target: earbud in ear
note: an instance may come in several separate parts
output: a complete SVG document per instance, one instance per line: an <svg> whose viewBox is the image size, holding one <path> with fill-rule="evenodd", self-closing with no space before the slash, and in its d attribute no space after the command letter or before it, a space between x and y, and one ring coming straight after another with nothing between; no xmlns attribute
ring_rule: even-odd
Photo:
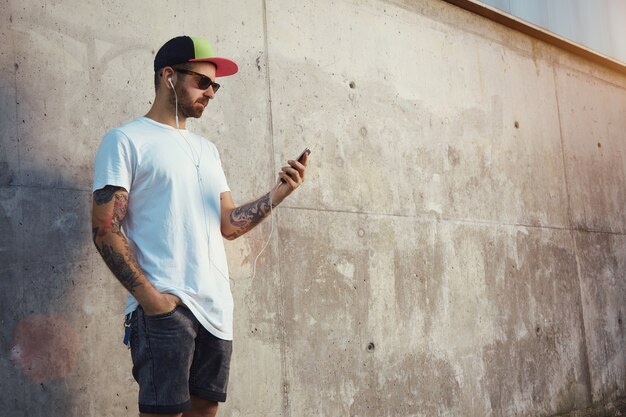
<svg viewBox="0 0 626 417"><path fill-rule="evenodd" d="M171 77L167 77L169 78L167 79L169 83L172 88L173 90L174 88L172 81L172 78Z"/></svg>

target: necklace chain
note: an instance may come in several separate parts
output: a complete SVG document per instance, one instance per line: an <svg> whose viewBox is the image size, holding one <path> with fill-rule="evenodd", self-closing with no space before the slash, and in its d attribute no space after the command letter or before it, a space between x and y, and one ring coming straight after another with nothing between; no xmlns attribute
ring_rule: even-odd
<svg viewBox="0 0 626 417"><path fill-rule="evenodd" d="M179 145L184 152L190 159L195 166L200 194L200 198L202 202L203 215L208 248L208 254L209 262L222 277L228 281L229 279L227 275L223 273L219 267L211 261L210 222L207 222L206 213L206 209L204 201L204 189L199 168L203 151L202 141L200 144L200 149L199 154L196 153L189 139L183 135L180 129L176 128L179 134L187 144L191 153L190 155L185 151L183 146L179 144ZM175 115L178 117L178 110Z"/></svg>
<svg viewBox="0 0 626 417"><path fill-rule="evenodd" d="M190 158L195 167L198 174L199 176L199 166L201 161L202 153L202 145L199 153L195 152L194 148L187 137L186 138L178 128L177 130L178 132L183 139L187 145L191 153L192 154L189 154L185 151L184 153Z"/></svg>

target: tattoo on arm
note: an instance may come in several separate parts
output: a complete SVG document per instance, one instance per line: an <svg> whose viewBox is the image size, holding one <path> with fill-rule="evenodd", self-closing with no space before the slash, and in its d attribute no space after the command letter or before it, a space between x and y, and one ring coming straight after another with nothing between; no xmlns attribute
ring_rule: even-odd
<svg viewBox="0 0 626 417"><path fill-rule="evenodd" d="M116 192L122 188L119 187L108 185L103 188L98 190L93 193L95 203L98 205L102 205L110 202Z"/></svg>
<svg viewBox="0 0 626 417"><path fill-rule="evenodd" d="M228 239L233 239L246 233L257 225L267 216L271 209L270 193L267 194L255 201L236 208L231 212L229 220L231 225L235 226L236 230L223 236Z"/></svg>
<svg viewBox="0 0 626 417"><path fill-rule="evenodd" d="M139 281L139 274L135 271L140 270L133 256L128 249L125 253L121 253L115 250L112 245L108 245L104 244L100 252L107 265L125 288L132 293L136 290L135 289L143 284ZM126 250L129 247L126 244Z"/></svg>
<svg viewBox="0 0 626 417"><path fill-rule="evenodd" d="M127 290L134 294L136 288L142 285L141 278L141 268L137 262L128 240L122 231L122 222L127 213L128 205L128 195L121 187L108 186L94 192L94 204L100 206L113 202L112 211L105 217L97 220L92 227L92 236L97 249L111 271ZM109 236L105 242L104 236Z"/></svg>
<svg viewBox="0 0 626 417"><path fill-rule="evenodd" d="M122 221L125 217L127 213L128 205L128 193L117 193L113 196L115 197L113 214L112 219L111 226L114 233L121 233Z"/></svg>

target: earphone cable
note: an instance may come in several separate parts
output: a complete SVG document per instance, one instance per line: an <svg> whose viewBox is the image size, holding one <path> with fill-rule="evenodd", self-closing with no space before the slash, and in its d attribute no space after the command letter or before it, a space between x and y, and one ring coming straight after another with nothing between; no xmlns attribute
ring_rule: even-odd
<svg viewBox="0 0 626 417"><path fill-rule="evenodd" d="M272 192L270 191L269 199L270 213L270 232L266 241L264 245L253 261L253 272L250 280L254 280L256 273L256 267L257 261L261 255L265 250L268 246L273 234L275 230L275 220L273 211L272 196Z"/></svg>
<svg viewBox="0 0 626 417"><path fill-rule="evenodd" d="M198 183L202 205L205 228L207 235L207 246L209 260L209 264L213 266L222 276L224 278L228 280L230 278L225 274L212 262L211 255L211 251L210 238L211 234L210 229L210 222L207 222L206 213L206 208L204 202L204 190L199 169L203 148L201 143L200 153L197 157L197 163L195 158L196 154L194 151L188 138L185 137L180 130L178 111L178 103L177 94L170 78L169 81L175 96L175 117L177 130L180 135L187 144L191 153L189 156L196 169ZM253 262L253 270L250 279L254 280L256 273L256 265L259 258L268 246L275 231L275 220L273 211L272 194L270 190L269 200L270 212L270 232L264 245L255 258Z"/></svg>

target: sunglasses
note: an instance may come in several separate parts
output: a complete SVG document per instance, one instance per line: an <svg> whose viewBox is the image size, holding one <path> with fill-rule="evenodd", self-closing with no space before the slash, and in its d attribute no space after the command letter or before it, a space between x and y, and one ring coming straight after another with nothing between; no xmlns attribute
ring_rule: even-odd
<svg viewBox="0 0 626 417"><path fill-rule="evenodd" d="M217 93L221 85L215 82L205 75L190 70L173 68L175 72L191 75L197 76L197 84L198 88L202 90L206 90L210 87L212 87L214 93Z"/></svg>

